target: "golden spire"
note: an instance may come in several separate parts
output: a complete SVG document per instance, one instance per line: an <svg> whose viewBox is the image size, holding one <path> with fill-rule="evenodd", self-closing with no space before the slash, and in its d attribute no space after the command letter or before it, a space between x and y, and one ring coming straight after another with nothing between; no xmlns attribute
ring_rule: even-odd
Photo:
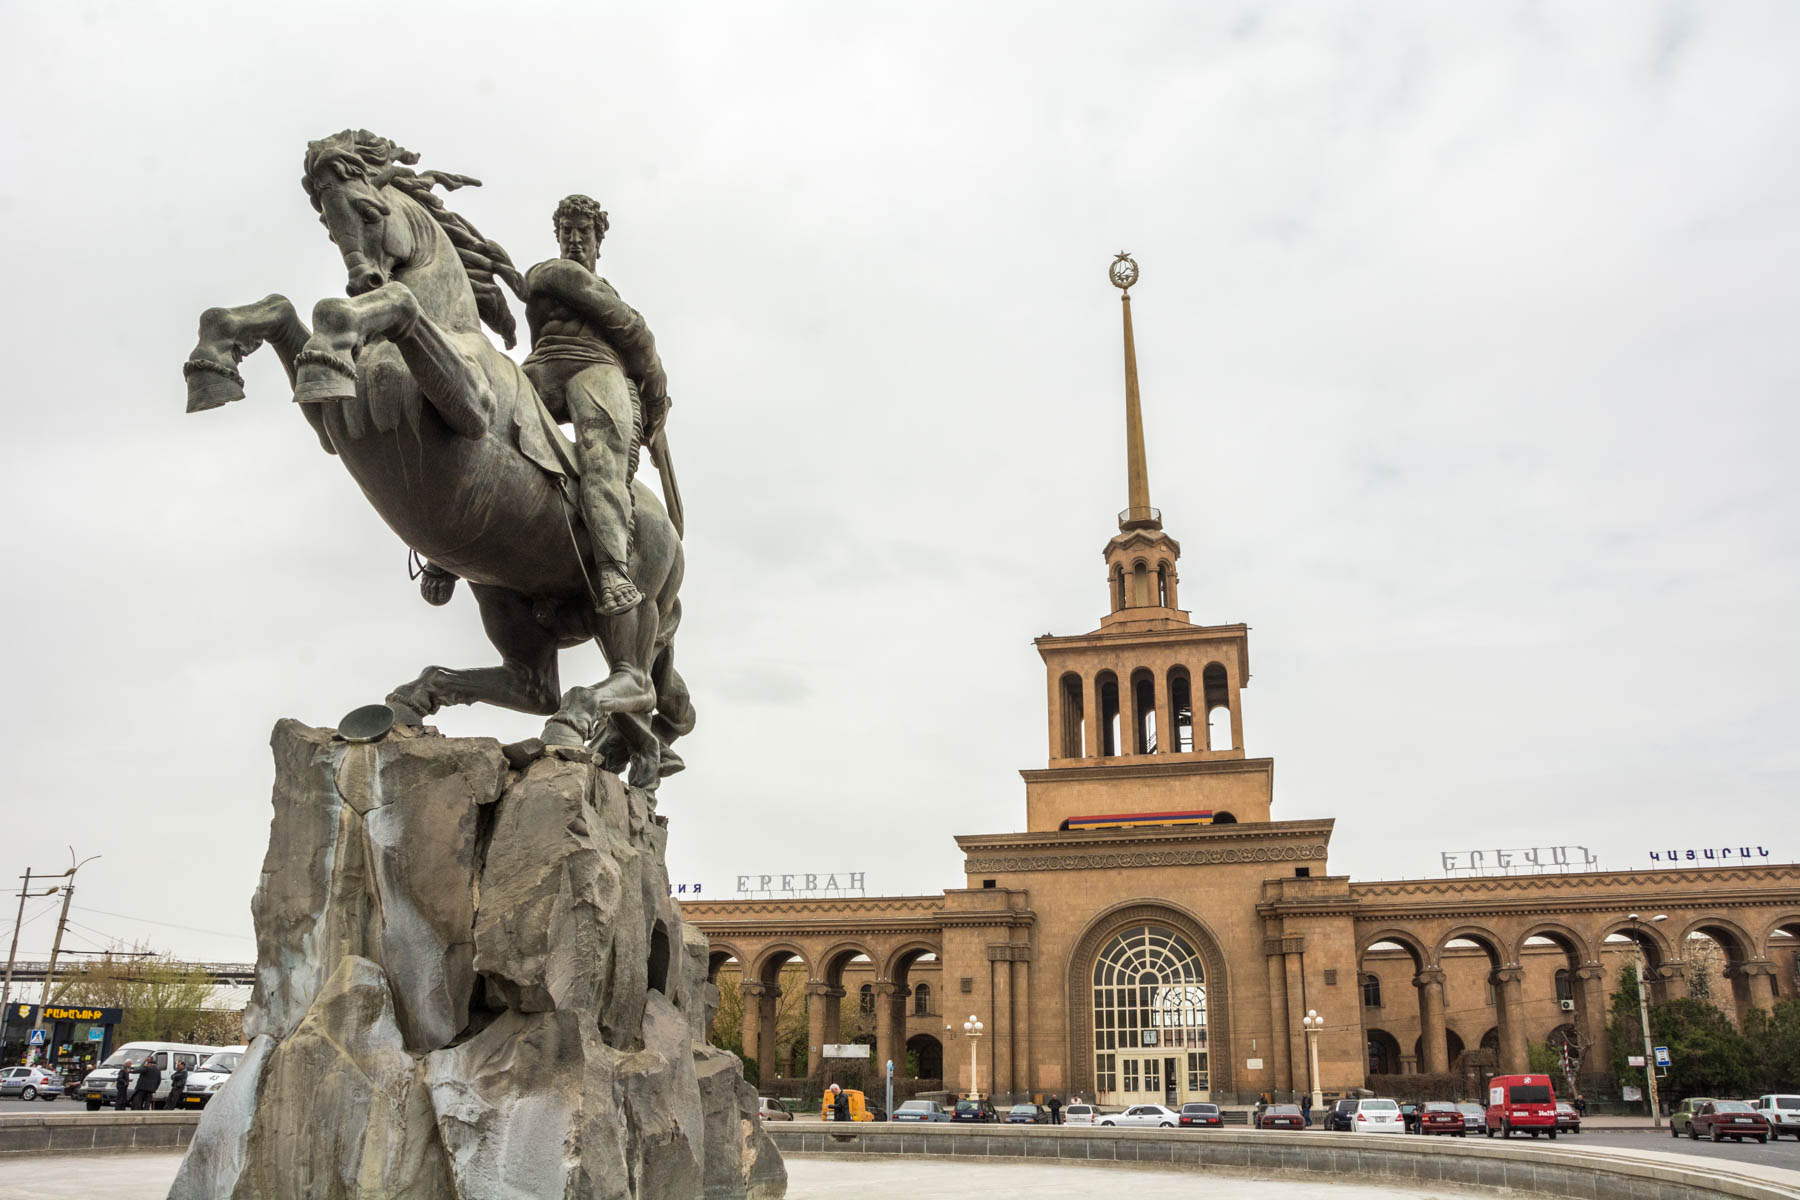
<svg viewBox="0 0 1800 1200"><path fill-rule="evenodd" d="M1161 529L1160 512L1150 506L1147 469L1130 304L1129 290L1139 279L1139 267L1126 251L1120 251L1109 268L1110 281L1121 290L1125 366L1128 475L1128 508L1118 515L1121 532L1134 529Z"/></svg>

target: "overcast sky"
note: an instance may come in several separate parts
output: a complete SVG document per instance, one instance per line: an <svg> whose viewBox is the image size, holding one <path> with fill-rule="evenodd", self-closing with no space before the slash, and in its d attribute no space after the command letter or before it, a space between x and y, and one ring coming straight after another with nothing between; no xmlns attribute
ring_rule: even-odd
<svg viewBox="0 0 1800 1200"><path fill-rule="evenodd" d="M283 292L303 310L343 288L344 270L297 184L308 139L367 126L486 186L451 201L523 265L554 254L548 214L565 192L593 193L613 215L600 269L655 329L676 404L669 429L689 513L681 661L701 716L665 789L673 876L726 896L739 872L862 870L872 891L920 893L962 883L952 835L1021 829L1024 768L1044 764L1043 669L1029 639L1092 630L1107 606L1100 553L1125 498L1118 300L1104 272L1121 247L1143 267L1134 300L1153 498L1182 547L1182 596L1198 622L1252 626L1247 750L1275 757L1277 818L1337 818L1330 869L1362 878L1434 875L1444 848L1582 843L1609 868L1645 866L1650 848L1762 844L1777 862L1800 858L1794 803L1800 775L1800 504L1794 491L1800 244L1800 12L1794 4L716 5L7 3L0 217L11 429L0 447L8 685L0 695L7 762L4 877L85 856L70 945L138 939L189 956L253 958L248 905L268 837L271 725L284 714L325 726L432 664L493 661L466 590L445 610L420 602L401 546L307 429L267 351L246 363L247 401L189 417L181 373L201 309ZM521 738L540 722L496 709L446 711L446 733ZM604 673L593 651L564 656L566 684ZM47 951L53 917L36 916L20 951Z"/></svg>

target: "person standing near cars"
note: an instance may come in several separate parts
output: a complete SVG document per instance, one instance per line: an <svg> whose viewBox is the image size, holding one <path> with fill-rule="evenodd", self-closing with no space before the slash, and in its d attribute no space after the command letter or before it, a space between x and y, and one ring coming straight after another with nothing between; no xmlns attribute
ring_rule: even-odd
<svg viewBox="0 0 1800 1200"><path fill-rule="evenodd" d="M130 1094L131 1064L128 1059L120 1063L115 1080L116 1106L120 1111L128 1108Z"/></svg>
<svg viewBox="0 0 1800 1200"><path fill-rule="evenodd" d="M1305 1127L1311 1128L1312 1099L1310 1093L1304 1095L1300 1105Z"/></svg>
<svg viewBox="0 0 1800 1200"><path fill-rule="evenodd" d="M850 1105L847 1093L838 1085L834 1083L832 1087L833 1097L832 1108L834 1121L847 1122L851 1120Z"/></svg>
<svg viewBox="0 0 1800 1200"><path fill-rule="evenodd" d="M178 1059L170 1075L170 1085L168 1094L163 1104L165 1110L175 1110L180 1109L188 1072L185 1061Z"/></svg>
<svg viewBox="0 0 1800 1200"><path fill-rule="evenodd" d="M154 1108L154 1097L161 1083L161 1069L157 1066L153 1056L147 1056L139 1069L136 1082L131 1093L130 1107L139 1110Z"/></svg>
<svg viewBox="0 0 1800 1200"><path fill-rule="evenodd" d="M1053 1094L1048 1101L1048 1106L1050 1113L1050 1123L1054 1125L1062 1124L1061 1110L1062 1106L1060 1099Z"/></svg>

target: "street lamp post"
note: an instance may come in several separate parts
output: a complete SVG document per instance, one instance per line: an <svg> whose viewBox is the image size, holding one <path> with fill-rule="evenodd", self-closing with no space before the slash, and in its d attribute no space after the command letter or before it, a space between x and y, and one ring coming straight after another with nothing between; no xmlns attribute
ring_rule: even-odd
<svg viewBox="0 0 1800 1200"><path fill-rule="evenodd" d="M1309 1080L1311 1084L1312 1106L1314 1110L1323 1110L1323 1099L1319 1076L1317 1040L1325 1021L1315 1010L1309 1010L1303 1020L1303 1025L1308 1047Z"/></svg>
<svg viewBox="0 0 1800 1200"><path fill-rule="evenodd" d="M56 928L36 1016L32 1029L34 1035L42 1028L45 1010L51 1003L57 962L60 955L62 936L67 924L67 915L72 897L75 876L80 867L101 856L97 855L75 862L74 849L70 847L72 866L63 873L64 883L60 885L63 895L61 912ZM36 1052L34 1048L28 1048L28 1055L35 1059Z"/></svg>
<svg viewBox="0 0 1800 1200"><path fill-rule="evenodd" d="M980 1097L977 1072L977 1045L984 1028L983 1023L972 1013L962 1028L969 1039L970 1055L970 1076L971 1096L976 1099Z"/></svg>

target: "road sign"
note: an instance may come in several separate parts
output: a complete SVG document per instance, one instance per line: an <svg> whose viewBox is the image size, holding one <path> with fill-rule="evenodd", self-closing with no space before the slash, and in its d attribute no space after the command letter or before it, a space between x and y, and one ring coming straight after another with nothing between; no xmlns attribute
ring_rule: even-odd
<svg viewBox="0 0 1800 1200"><path fill-rule="evenodd" d="M41 1028L29 1031L28 1045L33 1046L43 1046L47 1044L47 1031Z"/></svg>
<svg viewBox="0 0 1800 1200"><path fill-rule="evenodd" d="M1643 1055L1629 1055L1627 1060L1628 1066L1640 1068L1646 1066L1646 1061Z"/></svg>
<svg viewBox="0 0 1800 1200"><path fill-rule="evenodd" d="M1655 1046L1654 1050L1655 1062L1658 1067L1667 1067L1671 1065L1671 1059L1669 1050L1667 1046Z"/></svg>

